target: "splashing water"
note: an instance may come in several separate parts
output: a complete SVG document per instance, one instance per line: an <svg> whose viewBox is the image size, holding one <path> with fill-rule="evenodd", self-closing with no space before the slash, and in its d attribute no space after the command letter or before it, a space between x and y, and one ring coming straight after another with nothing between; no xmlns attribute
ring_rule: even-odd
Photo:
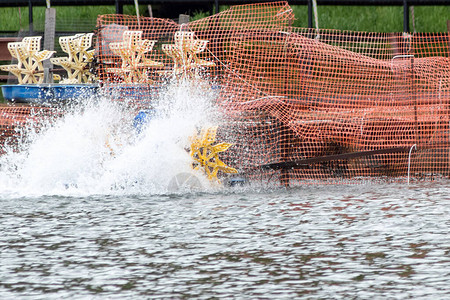
<svg viewBox="0 0 450 300"><path fill-rule="evenodd" d="M218 119L218 113L214 106L214 91L201 85L182 82L169 85L156 99L152 99L152 116L139 133L132 124L137 111L129 105L111 101L106 97L98 97L94 99L84 99L82 104L66 112L62 118L44 125L44 129L37 133L27 134L28 143L23 143L19 152L8 151L0 159L0 190L3 195L12 196L69 195L118 194L156 194L167 193L170 180L177 174L194 172L191 167L192 160L186 150L189 146L189 139L199 128L213 125ZM195 175L204 189L213 188L202 172L196 171Z"/></svg>

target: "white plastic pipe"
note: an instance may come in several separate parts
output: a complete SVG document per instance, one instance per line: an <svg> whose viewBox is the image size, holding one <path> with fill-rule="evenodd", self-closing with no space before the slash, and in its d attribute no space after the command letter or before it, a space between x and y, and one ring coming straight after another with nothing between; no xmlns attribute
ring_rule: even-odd
<svg viewBox="0 0 450 300"><path fill-rule="evenodd" d="M317 1L316 0L312 0L313 6L314 16L315 20L315 24L317 31L319 30L318 17L317 5Z"/></svg>
<svg viewBox="0 0 450 300"><path fill-rule="evenodd" d="M138 0L134 0L135 5L136 13L138 24L139 30L140 28L140 20L139 5Z"/></svg>
<svg viewBox="0 0 450 300"><path fill-rule="evenodd" d="M410 149L409 153L408 162L408 168L407 181L408 186L410 182L410 172L411 158L412 150L415 148L417 150L416 144L414 144Z"/></svg>

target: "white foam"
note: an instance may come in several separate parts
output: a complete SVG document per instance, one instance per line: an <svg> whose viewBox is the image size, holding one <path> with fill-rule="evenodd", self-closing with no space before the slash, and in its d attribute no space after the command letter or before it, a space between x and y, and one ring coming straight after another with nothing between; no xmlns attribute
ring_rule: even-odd
<svg viewBox="0 0 450 300"><path fill-rule="evenodd" d="M212 125L218 118L218 114L213 105L214 97L211 89L183 82L168 87L158 98L151 101L154 106L154 115L138 135L132 124L137 111L128 105L113 102L106 97L82 100L83 104L66 112L62 118L48 124L38 133L29 133L27 142L20 145L21 151L17 153L11 150L0 158L0 196L82 195L123 193L128 194L157 194L166 193L170 180L179 173L192 172L191 165L192 161L186 149L189 145L189 137L196 133L197 128ZM194 174L206 189L210 184L201 171Z"/></svg>

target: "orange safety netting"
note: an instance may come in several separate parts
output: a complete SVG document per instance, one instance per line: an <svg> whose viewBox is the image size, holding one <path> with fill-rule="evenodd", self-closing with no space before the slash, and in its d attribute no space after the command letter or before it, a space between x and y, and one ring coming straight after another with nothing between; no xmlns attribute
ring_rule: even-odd
<svg viewBox="0 0 450 300"><path fill-rule="evenodd" d="M97 74L104 89L119 86L139 90L138 102L145 106L151 99L156 86L163 84L174 69L180 69L173 60L185 61L167 45L177 43L177 32L191 32L194 39L208 41L205 49L191 51L190 63L202 66L202 75L211 79L219 88L218 105L224 110L226 122L220 126L218 134L223 141L234 143L233 147L221 154L224 162L250 177L284 185L313 182L344 182L369 179L405 179L409 172L413 177L449 176L450 158L449 146L450 130L449 100L450 100L449 34L407 33L378 33L292 28L294 17L292 9L286 2L267 3L236 6L213 16L181 25L170 20L120 15L103 15L98 18L96 55L98 65ZM123 32L142 31L130 38ZM125 95L115 94L119 99ZM132 58L124 61L126 55Z"/></svg>
<svg viewBox="0 0 450 300"><path fill-rule="evenodd" d="M42 107L27 105L6 105L4 106L0 106L0 155L5 153L7 147L12 147L13 149L17 149L18 144L24 141L20 140L25 137L27 133L26 131L30 129L34 130L38 130L39 125L43 122L41 121L58 115L55 110L49 107Z"/></svg>
<svg viewBox="0 0 450 300"><path fill-rule="evenodd" d="M286 2L236 6L216 15L180 26L172 21L152 18L138 18L130 16L105 15L98 18L100 49L101 80L105 82L121 82L120 78L114 78L107 69L118 64L106 50L105 40L120 40L120 32L126 30L142 30L143 38L157 41L155 47L147 56L153 60L163 63L164 67L149 69L148 78L154 85L164 80L163 71L172 69L172 59L163 53L161 45L173 42L174 34L179 31L193 32L196 38L209 41L202 58L214 61L215 67L205 71L220 87L219 103L226 113L228 122L219 129L222 139L235 144L224 155L228 164L251 176L285 184L316 181L344 182L357 178L406 178L408 169L408 154L411 149L410 168L411 176L448 175L450 160L449 144L449 100L450 78L448 34L434 34L374 33L292 28L294 17L292 10ZM102 38L102 31L108 34L108 38Z"/></svg>

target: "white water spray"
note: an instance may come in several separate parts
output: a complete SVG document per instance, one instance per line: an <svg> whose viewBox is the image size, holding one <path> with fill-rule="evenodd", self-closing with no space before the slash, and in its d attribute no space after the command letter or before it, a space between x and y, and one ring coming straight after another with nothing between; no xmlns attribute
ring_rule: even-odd
<svg viewBox="0 0 450 300"><path fill-rule="evenodd" d="M151 119L142 129L139 134L133 126L133 121L137 111L126 105L113 102L106 98L95 99L84 99L85 103L75 109L65 113L62 118L46 126L42 131L28 136L29 142L23 145L20 152L9 151L0 158L0 195L15 196L70 195L114 194L118 193L129 194L156 194L167 193L168 184L176 174L193 171L191 167L192 161L186 149L189 145L189 139L199 128L212 125L220 119L214 107L214 92L209 88L184 82L172 85L150 102L153 106ZM195 175L199 178L203 187L208 188L209 182L199 170Z"/></svg>

